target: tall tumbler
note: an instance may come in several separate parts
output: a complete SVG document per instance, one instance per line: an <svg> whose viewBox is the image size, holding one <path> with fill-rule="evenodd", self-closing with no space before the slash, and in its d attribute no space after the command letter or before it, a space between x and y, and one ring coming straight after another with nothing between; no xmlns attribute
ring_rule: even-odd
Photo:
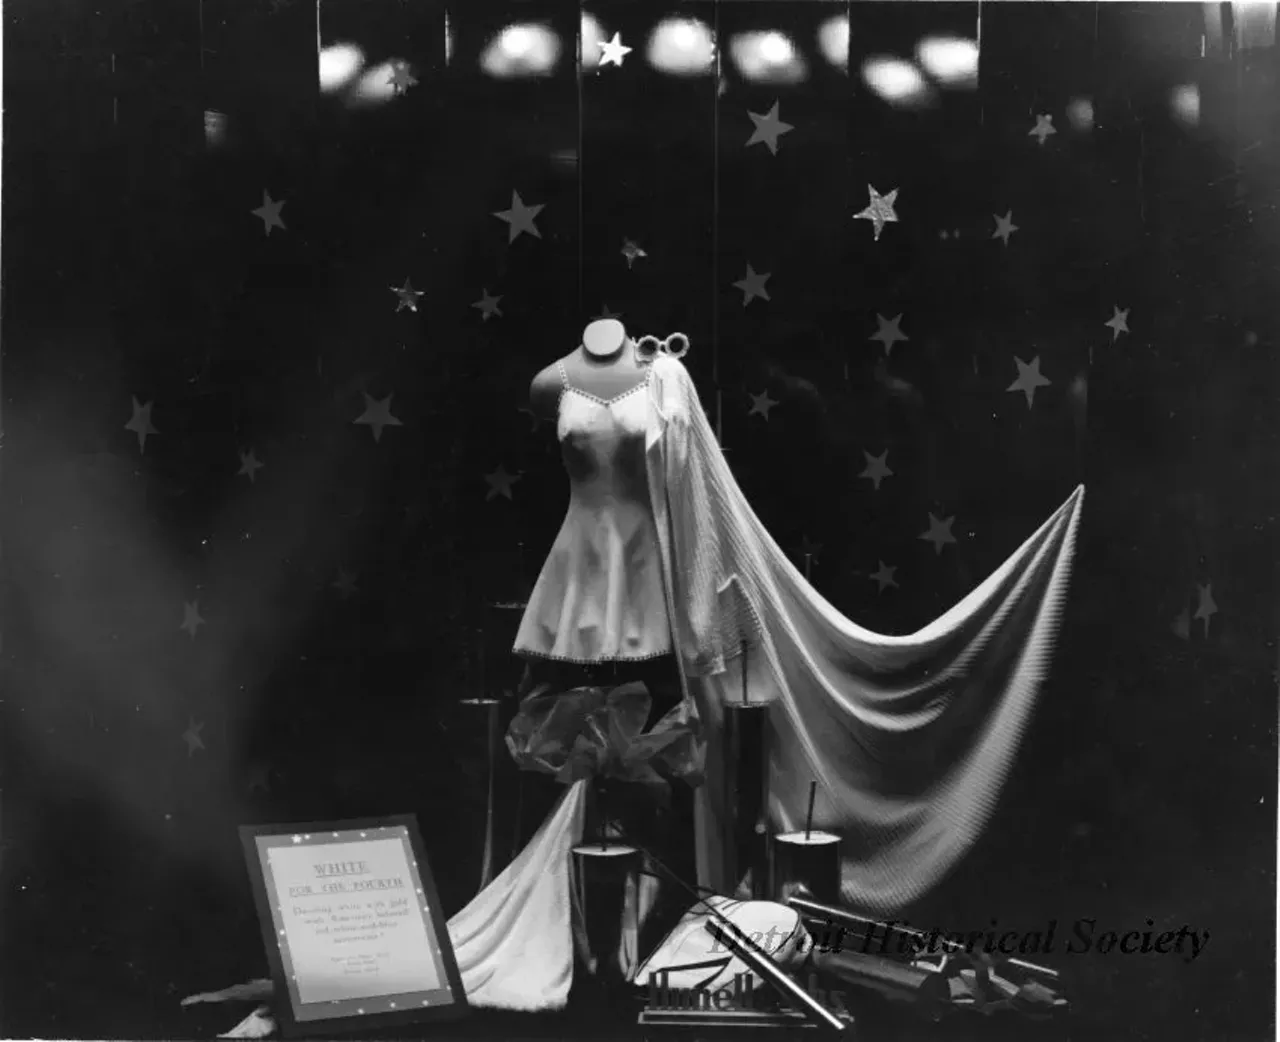
<svg viewBox="0 0 1280 1042"><path fill-rule="evenodd" d="M806 892L814 900L829 904L840 903L841 851L840 837L835 834L816 830L810 832L800 831L775 835L772 842L771 885L773 899L783 903L799 892Z"/></svg>
<svg viewBox="0 0 1280 1042"><path fill-rule="evenodd" d="M752 899L768 899L768 783L769 761L769 707L766 702L743 702L726 703L726 792L731 810L732 845L729 854L730 880L735 889L748 879Z"/></svg>
<svg viewBox="0 0 1280 1042"><path fill-rule="evenodd" d="M575 952L574 991L590 993L601 999L620 993L629 985L639 964L639 910L638 891L642 862L641 852L636 847L607 841L581 844L572 850L572 920Z"/></svg>

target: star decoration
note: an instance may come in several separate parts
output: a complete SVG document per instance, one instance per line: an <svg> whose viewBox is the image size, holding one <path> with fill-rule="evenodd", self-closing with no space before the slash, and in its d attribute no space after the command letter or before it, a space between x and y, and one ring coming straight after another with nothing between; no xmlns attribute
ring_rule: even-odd
<svg viewBox="0 0 1280 1042"><path fill-rule="evenodd" d="M633 241L628 239L624 243L621 253L627 262L628 270L632 269L634 261L639 258L645 258L649 255L640 246Z"/></svg>
<svg viewBox="0 0 1280 1042"><path fill-rule="evenodd" d="M878 561L878 570L870 575L870 579L878 583L878 592L882 593L887 587L899 588L899 585L895 579L896 567L887 565L882 561Z"/></svg>
<svg viewBox="0 0 1280 1042"><path fill-rule="evenodd" d="M991 239L1000 239L1007 248L1011 235L1020 229L1013 221L1011 209L1002 217L998 215L992 215L996 223L996 228L991 235Z"/></svg>
<svg viewBox="0 0 1280 1042"><path fill-rule="evenodd" d="M771 109L765 114L747 112L755 127L753 133L746 143L747 147L763 143L773 155L777 155L780 136L795 128L779 119L780 102L775 101Z"/></svg>
<svg viewBox="0 0 1280 1042"><path fill-rule="evenodd" d="M487 322L490 318L495 316L501 317L503 313L498 305L503 296L491 296L486 287L482 292L482 298L478 301L474 302L471 306L481 311L482 321Z"/></svg>
<svg viewBox="0 0 1280 1042"><path fill-rule="evenodd" d="M251 793L258 791L269 793L272 770L270 765L266 763L259 763L250 768L248 775L247 789Z"/></svg>
<svg viewBox="0 0 1280 1042"><path fill-rule="evenodd" d="M1173 621L1171 625L1171 629L1174 634L1184 641L1190 639L1190 632L1191 614L1189 606L1185 605L1180 613Z"/></svg>
<svg viewBox="0 0 1280 1042"><path fill-rule="evenodd" d="M1212 583L1202 585L1197 583L1198 603L1193 619L1204 621L1204 636L1208 636L1211 617L1219 611L1212 593Z"/></svg>
<svg viewBox="0 0 1280 1042"><path fill-rule="evenodd" d="M517 191L512 191L512 205L510 209L496 212L492 215L509 224L509 244L514 242L521 233L525 232L537 238L542 238L534 222L535 219L544 207L544 203L529 206L523 203Z"/></svg>
<svg viewBox="0 0 1280 1042"><path fill-rule="evenodd" d="M152 401L141 405L135 397L132 397L132 415L130 420L123 428L134 432L138 435L140 454L145 454L145 442L148 435L161 433L152 424L151 419Z"/></svg>
<svg viewBox="0 0 1280 1042"><path fill-rule="evenodd" d="M734 287L740 289L744 295L743 304L744 308L757 297L769 302L771 298L766 288L766 282L771 277L771 273L757 273L752 266L748 264L745 276L740 280L734 283Z"/></svg>
<svg viewBox="0 0 1280 1042"><path fill-rule="evenodd" d="M390 74L388 81L393 88L393 92L397 96L401 95L411 87L418 84L418 80L413 76L410 66L405 61L396 61Z"/></svg>
<svg viewBox="0 0 1280 1042"><path fill-rule="evenodd" d="M864 450L864 456L867 462L866 466L859 476L863 478L868 478L873 482L875 491L879 491L881 482L885 477L893 476L894 472L887 466L887 449L878 456L873 456Z"/></svg>
<svg viewBox="0 0 1280 1042"><path fill-rule="evenodd" d="M620 33L615 32L611 40L599 42L601 53L598 67L602 68L606 65L611 64L621 67L626 54L630 54L633 49L622 44L620 38Z"/></svg>
<svg viewBox="0 0 1280 1042"><path fill-rule="evenodd" d="M1010 392L1024 392L1029 409L1033 407L1033 403L1035 391L1038 387L1049 386L1051 382L1040 373L1040 357L1036 355L1030 363L1025 363L1020 359L1014 358L1018 369L1018 377L1006 390Z"/></svg>
<svg viewBox="0 0 1280 1042"><path fill-rule="evenodd" d="M772 399L767 389L759 395L750 394L752 405L748 416L761 415L767 422L769 418L769 410L779 403Z"/></svg>
<svg viewBox="0 0 1280 1042"><path fill-rule="evenodd" d="M264 464L256 458L255 450L251 449L246 452L240 453L241 466L236 476L247 476L252 484L255 480L255 475L257 470L262 468Z"/></svg>
<svg viewBox="0 0 1280 1042"><path fill-rule="evenodd" d="M874 233L874 241L878 241L886 223L897 223L899 219L894 208L898 192L897 187L882 197L872 185L868 184L868 188L870 200L866 208L854 215L854 219L864 219L869 220L873 223Z"/></svg>
<svg viewBox="0 0 1280 1042"><path fill-rule="evenodd" d="M620 313L611 311L608 305L604 303L601 313L593 318L596 320L622 319L623 315Z"/></svg>
<svg viewBox="0 0 1280 1042"><path fill-rule="evenodd" d="M1113 317L1103 325L1113 330L1113 344L1122 333L1126 334L1130 332L1127 322L1130 309L1126 308L1122 309L1117 306L1113 305Z"/></svg>
<svg viewBox="0 0 1280 1042"><path fill-rule="evenodd" d="M935 548L936 555L940 555L947 544L955 544L957 541L952 533L952 526L955 520L954 516L941 520L930 512L929 517L929 527L927 531L919 536L920 540L932 542Z"/></svg>
<svg viewBox="0 0 1280 1042"><path fill-rule="evenodd" d="M505 467L500 466L497 470L485 475L485 480L489 487L486 497L486 501L500 495L509 500L513 499L512 486L519 478L519 474L513 475L505 471Z"/></svg>
<svg viewBox="0 0 1280 1042"><path fill-rule="evenodd" d="M194 602L184 602L184 619L179 628L189 633L192 639L196 637L198 628L206 622L199 613L198 601Z"/></svg>
<svg viewBox="0 0 1280 1042"><path fill-rule="evenodd" d="M1040 146L1044 145L1048 137L1058 133L1053 125L1053 115L1043 114L1036 115L1036 122L1033 128L1028 132L1028 136L1035 136Z"/></svg>
<svg viewBox="0 0 1280 1042"><path fill-rule="evenodd" d="M286 201L273 201L268 192L263 190L263 202L261 206L250 213L263 221L265 235L269 237L273 228L278 228L282 230L287 230L280 213Z"/></svg>
<svg viewBox="0 0 1280 1042"><path fill-rule="evenodd" d="M390 287L391 291L397 295L397 301L396 314L405 308L417 313L417 299L424 295L423 291L414 290L408 277L403 287Z"/></svg>
<svg viewBox="0 0 1280 1042"><path fill-rule="evenodd" d="M900 323L903 317L901 313L891 319L886 319L883 315L877 314L878 331L869 337L869 341L878 341L883 344L886 356L890 356L893 345L898 342L906 342L910 339L900 330Z"/></svg>
<svg viewBox="0 0 1280 1042"><path fill-rule="evenodd" d="M356 580L358 574L340 566L336 580L330 586L339 591L345 601L357 592Z"/></svg>
<svg viewBox="0 0 1280 1042"><path fill-rule="evenodd" d="M181 736L188 746L188 757L192 756L197 750L204 751L205 747L200 735L205 725L202 721L198 723L192 718L187 729Z"/></svg>
<svg viewBox="0 0 1280 1042"><path fill-rule="evenodd" d="M353 423L367 425L371 427L375 443L380 442L384 427L391 426L398 427L403 426L402 422L390 412L393 395L389 395L382 399L376 400L366 392L362 392L365 400L365 408L363 413L353 421Z"/></svg>

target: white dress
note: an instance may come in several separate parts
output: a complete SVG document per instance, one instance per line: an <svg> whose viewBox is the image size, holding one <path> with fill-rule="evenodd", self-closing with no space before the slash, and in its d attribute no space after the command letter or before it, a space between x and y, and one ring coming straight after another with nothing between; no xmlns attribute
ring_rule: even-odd
<svg viewBox="0 0 1280 1042"><path fill-rule="evenodd" d="M569 508L531 595L513 647L521 655L583 663L649 659L668 653L672 646L658 542L646 468L646 442L651 414L649 391L652 369L640 384L607 400L570 385L563 364L558 363L562 386L558 407L557 433L570 485Z"/></svg>

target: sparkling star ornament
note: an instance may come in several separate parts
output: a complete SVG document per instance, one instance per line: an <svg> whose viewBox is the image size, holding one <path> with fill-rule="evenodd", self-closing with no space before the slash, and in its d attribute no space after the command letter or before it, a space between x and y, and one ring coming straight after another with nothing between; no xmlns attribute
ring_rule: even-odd
<svg viewBox="0 0 1280 1042"><path fill-rule="evenodd" d="M194 602L184 602L184 618L179 628L189 634L192 639L196 637L199 626L205 624L206 620L200 615L198 601Z"/></svg>
<svg viewBox="0 0 1280 1042"><path fill-rule="evenodd" d="M400 287L388 287L397 297L396 314L406 308L417 313L417 299L424 295L423 291L414 290L410 281L407 277L404 285Z"/></svg>
<svg viewBox="0 0 1280 1042"><path fill-rule="evenodd" d="M1103 324L1112 330L1113 334L1113 343L1116 342L1121 334L1127 334L1130 332L1127 321L1130 310L1127 308L1123 309L1113 305L1113 317Z"/></svg>
<svg viewBox="0 0 1280 1042"><path fill-rule="evenodd" d="M899 219L895 209L895 205L898 191L897 187L882 197L873 185L867 184L870 200L868 206L854 216L855 219L864 219L872 222L874 233L874 241L878 241L886 223L897 223Z"/></svg>
<svg viewBox="0 0 1280 1042"><path fill-rule="evenodd" d="M514 242L521 233L526 233L540 239L541 235L535 224L535 219L544 208L544 204L526 205L517 192L513 191L511 209L495 212L494 216L508 224L509 228L509 244Z"/></svg>
<svg viewBox="0 0 1280 1042"><path fill-rule="evenodd" d="M900 326L903 315L900 313L890 320L881 314L876 315L878 326L877 332L868 338L871 341L883 343L886 357L890 356L893 346L899 342L906 342L910 339L901 331Z"/></svg>
<svg viewBox="0 0 1280 1042"><path fill-rule="evenodd" d="M139 403L136 397L132 397L132 415L130 420L123 428L137 433L141 455L145 453L146 436L160 433L151 423L151 413L153 402L149 401L144 404Z"/></svg>
<svg viewBox="0 0 1280 1042"><path fill-rule="evenodd" d="M500 466L494 471L485 475L485 480L489 487L486 496L486 501L502 495L509 500L513 499L512 489L514 482L518 480L521 475L507 473L504 466Z"/></svg>
<svg viewBox="0 0 1280 1042"><path fill-rule="evenodd" d="M236 476L247 476L252 484L255 480L256 471L265 465L256 458L255 450L251 449L246 452L240 452L240 458L241 466Z"/></svg>
<svg viewBox="0 0 1280 1042"><path fill-rule="evenodd" d="M388 83L392 86L394 95L399 96L406 92L409 88L418 84L418 80L413 76L410 66L405 61L396 61L388 77Z"/></svg>
<svg viewBox="0 0 1280 1042"><path fill-rule="evenodd" d="M761 415L767 422L769 419L769 411L779 403L771 398L767 389L759 395L752 394L748 396L753 400L748 416Z"/></svg>
<svg viewBox="0 0 1280 1042"><path fill-rule="evenodd" d="M780 136L793 130L793 126L782 121L779 117L780 103L776 100L770 110L764 114L747 112L755 127L754 131L746 143L747 147L758 144L764 144L773 155L777 155Z"/></svg>
<svg viewBox="0 0 1280 1042"><path fill-rule="evenodd" d="M957 543L957 541L952 533L952 527L955 520L954 516L944 519L940 519L929 512L929 529L919 536L920 540L933 543L936 555L941 555L945 545Z"/></svg>
<svg viewBox="0 0 1280 1042"><path fill-rule="evenodd" d="M878 584L878 592L882 593L888 587L899 588L898 584L894 577L898 567L888 565L882 561L878 561L878 570L870 575L870 579Z"/></svg>
<svg viewBox="0 0 1280 1042"><path fill-rule="evenodd" d="M992 232L991 239L1000 239L1007 248L1009 240L1013 233L1019 230L1018 226L1013 223L1013 217L1011 209L1003 217L993 214L993 218L996 223L996 229Z"/></svg>
<svg viewBox="0 0 1280 1042"><path fill-rule="evenodd" d="M1015 358L1018 371L1018 377L1006 390L1010 392L1024 392L1029 410L1033 406L1035 392L1037 388L1051 385L1051 381L1041 374L1040 367L1040 357L1036 355L1030 363L1026 363L1019 359Z"/></svg>
<svg viewBox="0 0 1280 1042"><path fill-rule="evenodd" d="M264 228L264 233L268 238L273 228L278 228L283 231L287 229L280 215L285 201L272 201L268 191L264 190L262 206L251 211L252 215L262 219Z"/></svg>
<svg viewBox="0 0 1280 1042"><path fill-rule="evenodd" d="M883 451L877 458L864 450L864 456L866 460L866 466L859 476L871 480L874 486L875 491L879 491L881 482L886 477L893 476L894 472L887 466L887 458L888 450Z"/></svg>
<svg viewBox="0 0 1280 1042"><path fill-rule="evenodd" d="M480 311L482 321L486 322L492 317L501 317L503 313L499 306L501 296L491 296L486 288L482 290L482 298L470 305Z"/></svg>
<svg viewBox="0 0 1280 1042"><path fill-rule="evenodd" d="M625 259L629 270L631 270L636 259L647 258L648 254L636 243L632 240L627 239L620 252Z"/></svg>
<svg viewBox="0 0 1280 1042"><path fill-rule="evenodd" d="M1048 138L1057 133L1053 123L1053 115L1039 114L1036 118L1036 122L1032 129L1028 132L1028 136L1036 137L1038 145L1043 146Z"/></svg>
<svg viewBox="0 0 1280 1042"><path fill-rule="evenodd" d="M620 33L616 32L609 41L598 41L601 53L598 67L602 68L610 64L621 67L625 56L631 52L632 48L623 45L620 38Z"/></svg>
<svg viewBox="0 0 1280 1042"><path fill-rule="evenodd" d="M766 288L767 281L771 277L771 273L757 273L751 264L747 264L746 276L732 285L743 292L743 306L746 307L754 299L758 298L770 302L771 298Z"/></svg>
<svg viewBox="0 0 1280 1042"><path fill-rule="evenodd" d="M398 427L403 426L402 422L391 413L391 404L393 393L382 399L375 399L366 392L362 392L365 402L365 408L361 415L351 422L355 424L366 425L371 428L375 443L379 443L384 429L389 426Z"/></svg>

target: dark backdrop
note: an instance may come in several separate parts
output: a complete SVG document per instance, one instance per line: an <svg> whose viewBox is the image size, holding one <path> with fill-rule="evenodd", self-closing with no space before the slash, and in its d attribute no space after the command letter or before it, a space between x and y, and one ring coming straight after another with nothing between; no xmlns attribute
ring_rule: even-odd
<svg viewBox="0 0 1280 1042"><path fill-rule="evenodd" d="M688 333L689 364L739 480L766 524L833 604L870 629L906 633L936 616L1007 556L1082 481L1089 491L1060 650L1005 799L973 854L910 917L959 929L1095 917L1103 927L1211 929L1200 960L1111 956L1069 962L1093 1035L1269 1036L1274 972L1276 630L1274 300L1277 257L1275 39L1234 33L1230 5L685 3L672 10L720 33L788 32L809 66L802 83L749 83L725 56L720 76L666 77L645 64L646 39L664 13L650 4L596 3L587 10L633 49L622 65L575 77L576 4L458 5L380 0L55 2L6 4L4 163L4 934L2 1031L12 1036L173 1036L192 1023L180 997L260 974L264 967L236 840L236 824L411 811L419 815L450 912L475 891L482 792L481 741L457 700L512 686L513 602L526 592L562 515L565 489L552 434L523 411L530 377L572 347L591 316L619 312L633 333ZM978 89L935 89L932 106L898 108L874 94L860 71L876 55L906 59L929 33L981 39ZM367 69L403 57L417 82L378 106L315 89L318 42L358 44ZM482 50L509 20L540 21L568 43L546 77L498 82L479 73ZM817 28L839 14L851 17L848 75L820 55ZM861 219L869 184L899 196L879 241ZM771 150L747 139L774 102L790 129ZM513 191L539 211L537 235L507 236ZM1031 402L1009 387L1035 358L1045 379ZM897 314L907 338L888 353L870 336ZM770 276L764 301L733 287L750 266ZM373 428L357 420L387 396L398 425ZM285 203L270 234L254 214L265 193ZM950 545L922 541L931 517L953 519ZM888 452L889 478L863 477L869 457ZM1030 132L1043 114L1057 131L1040 145ZM992 235L1008 211L1017 229L1006 243ZM397 308L406 278L422 295ZM490 293L501 314L471 306Z"/></svg>

